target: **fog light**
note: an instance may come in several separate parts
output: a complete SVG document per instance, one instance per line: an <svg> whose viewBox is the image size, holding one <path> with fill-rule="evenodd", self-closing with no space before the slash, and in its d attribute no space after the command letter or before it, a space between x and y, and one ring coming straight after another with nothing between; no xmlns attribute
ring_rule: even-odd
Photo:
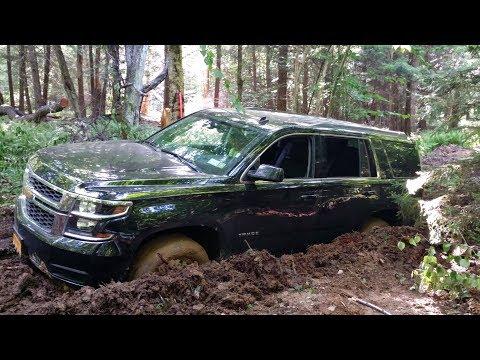
<svg viewBox="0 0 480 360"><path fill-rule="evenodd" d="M97 204L92 202L86 201L80 201L78 207L79 211L85 213L95 213L97 205Z"/></svg>
<svg viewBox="0 0 480 360"><path fill-rule="evenodd" d="M90 231L92 231L95 226L97 223L97 221L95 221L87 219L79 218L76 225L79 230Z"/></svg>

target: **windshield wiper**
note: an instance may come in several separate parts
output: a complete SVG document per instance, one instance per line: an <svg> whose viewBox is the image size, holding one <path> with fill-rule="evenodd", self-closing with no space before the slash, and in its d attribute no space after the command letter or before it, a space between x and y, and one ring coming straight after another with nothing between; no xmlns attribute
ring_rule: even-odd
<svg viewBox="0 0 480 360"><path fill-rule="evenodd" d="M197 167L188 160L182 156L171 151L166 149L160 148L159 150L166 153L174 156L180 160L182 162L188 166L192 169L197 172L200 172Z"/></svg>

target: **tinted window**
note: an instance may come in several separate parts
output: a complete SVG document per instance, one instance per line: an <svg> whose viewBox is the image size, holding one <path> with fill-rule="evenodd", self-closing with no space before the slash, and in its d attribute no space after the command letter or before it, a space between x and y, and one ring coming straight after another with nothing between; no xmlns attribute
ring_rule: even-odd
<svg viewBox="0 0 480 360"><path fill-rule="evenodd" d="M349 138L326 136L317 136L315 140L315 177L320 178L343 177L369 177L376 176L376 171L372 153L368 143L362 139Z"/></svg>
<svg viewBox="0 0 480 360"><path fill-rule="evenodd" d="M267 149L261 156L256 165L262 164L266 164L282 168L284 170L285 178L302 178L309 177L309 137L305 136L289 136L276 142Z"/></svg>
<svg viewBox="0 0 480 360"><path fill-rule="evenodd" d="M382 140L394 177L415 177L415 173L420 170L419 156L414 144L412 143L403 142L387 140Z"/></svg>

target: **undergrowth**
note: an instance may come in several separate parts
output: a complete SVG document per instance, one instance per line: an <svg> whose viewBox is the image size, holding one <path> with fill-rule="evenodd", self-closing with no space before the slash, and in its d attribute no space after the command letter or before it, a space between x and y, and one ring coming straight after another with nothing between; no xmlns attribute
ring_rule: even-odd
<svg viewBox="0 0 480 360"><path fill-rule="evenodd" d="M471 148L480 145L480 131L477 129L456 129L452 130L438 129L431 131L425 131L421 133L417 143L420 153L424 155L443 145L457 145L466 148Z"/></svg>
<svg viewBox="0 0 480 360"><path fill-rule="evenodd" d="M131 126L121 123L109 118L102 118L88 124L71 121L58 120L39 123L12 121L5 117L0 117L0 207L6 205L12 205L21 188L21 183L24 170L29 157L38 150L47 147L70 142L105 140L125 138L135 140L144 139L160 129L152 125L145 125Z"/></svg>

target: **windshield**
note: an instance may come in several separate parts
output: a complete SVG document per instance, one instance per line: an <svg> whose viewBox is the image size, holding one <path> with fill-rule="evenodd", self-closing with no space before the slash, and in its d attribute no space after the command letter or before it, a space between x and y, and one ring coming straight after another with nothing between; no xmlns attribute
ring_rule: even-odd
<svg viewBox="0 0 480 360"><path fill-rule="evenodd" d="M202 115L192 114L166 128L145 140L160 150L171 153L180 158L190 163L200 171L211 174L220 175L225 175L236 166L241 159L262 137L263 130L249 127L244 127L238 124Z"/></svg>

